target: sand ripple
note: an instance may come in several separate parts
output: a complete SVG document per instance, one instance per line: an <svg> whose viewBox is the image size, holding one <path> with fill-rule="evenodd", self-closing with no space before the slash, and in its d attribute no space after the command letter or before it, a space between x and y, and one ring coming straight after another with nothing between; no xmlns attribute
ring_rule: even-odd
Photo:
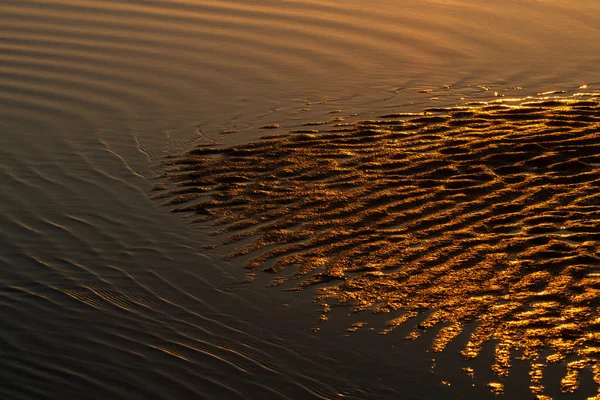
<svg viewBox="0 0 600 400"><path fill-rule="evenodd" d="M508 374L513 356L521 355L531 362L531 391L542 397L542 370L547 363L565 362L568 370L562 382L562 391L576 391L579 371L588 367L600 383L600 267L600 216L600 142L600 96L592 94L564 98L542 98L466 104L458 107L428 109L419 114L389 114L374 120L341 123L340 118L320 126L318 133L290 133L231 148L197 148L168 162L167 186L157 186L157 197L168 197L173 210L198 215L197 221L212 224L215 232L225 236L224 242L239 244L229 256L249 255L248 268L261 268L276 275L273 284L281 284L291 277L297 278L297 289L319 284L317 295L327 312L329 302L349 303L355 311L395 312L382 334L427 311L429 315L408 338L415 338L428 329L440 329L431 349L439 352L471 322L477 323L462 354L470 359L476 357L485 343L495 340L496 360L492 368L501 380L490 384L493 391L502 391L501 378Z"/></svg>

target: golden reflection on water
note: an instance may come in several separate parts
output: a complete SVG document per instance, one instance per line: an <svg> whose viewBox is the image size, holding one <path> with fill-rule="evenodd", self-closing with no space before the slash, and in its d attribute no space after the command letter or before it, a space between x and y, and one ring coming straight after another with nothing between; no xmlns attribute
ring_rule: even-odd
<svg viewBox="0 0 600 400"><path fill-rule="evenodd" d="M323 305L323 321L333 301L351 305L355 311L370 310L377 313L401 312L380 333L387 333L426 311L430 313L407 338L414 339L427 329L440 328L431 349L440 353L471 321L477 324L461 354L468 358L477 357L486 342L495 341L494 371L500 381L488 384L493 393L503 393L502 378L509 374L512 357L519 355L530 362L531 393L544 399L543 371L546 364L564 362L568 368L560 386L564 392L577 391L579 372L586 367L593 372L595 382L600 384L600 252L600 191L600 97L591 94L564 98L543 97L518 101L504 100L445 108L432 108L416 114L394 113L369 121L343 122L343 116L324 122L305 123L310 129L271 135L261 141L228 148L198 148L168 161L167 185L157 185L157 197L169 197L176 211L196 213L198 222L211 221L227 243L250 240L230 253L231 257L254 254L247 267L275 273L274 286L284 283L293 268L299 289L319 284L318 298Z"/></svg>

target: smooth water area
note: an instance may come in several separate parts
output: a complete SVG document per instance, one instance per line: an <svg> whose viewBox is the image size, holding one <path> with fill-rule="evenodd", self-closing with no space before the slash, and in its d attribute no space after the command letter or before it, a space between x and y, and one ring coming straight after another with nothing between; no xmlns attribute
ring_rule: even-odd
<svg viewBox="0 0 600 400"><path fill-rule="evenodd" d="M202 248L219 240L149 197L163 156L179 153L198 143L245 143L262 135L258 127L275 123L291 129L307 121L327 119L334 110L365 115L385 111L417 111L424 107L459 104L475 99L490 100L496 96L522 97L550 91L576 92L583 85L596 90L600 81L600 3L593 1L478 2L474 1L319 1L88 1L0 0L0 302L0 398L192 398L423 398L492 396L486 386L492 373L484 362L473 379L460 369L469 365L451 347L443 354L428 353L433 334L405 342L402 332L381 336L367 328L387 320L373 315L359 315L371 325L350 334L345 329L356 320L345 307L331 312L328 323L318 324L319 311L310 294L265 287L270 277L258 270L256 281L246 284L242 259L224 260L222 251ZM511 393L528 395L528 379L515 373L504 389Z"/></svg>

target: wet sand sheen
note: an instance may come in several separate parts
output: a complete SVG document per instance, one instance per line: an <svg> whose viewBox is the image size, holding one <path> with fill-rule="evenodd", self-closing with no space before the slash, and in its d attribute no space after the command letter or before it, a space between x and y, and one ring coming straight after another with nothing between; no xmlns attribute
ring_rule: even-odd
<svg viewBox="0 0 600 400"><path fill-rule="evenodd" d="M543 399L543 369L549 363L565 362L568 368L560 386L563 392L577 391L579 372L589 368L600 382L600 319L596 310L600 302L600 256L598 223L600 172L600 95L582 93L569 98L546 97L475 103L454 107L425 109L422 113L391 113L372 120L345 122L342 116L323 123L307 122L304 128L289 133L269 135L260 141L232 147L200 147L168 160L164 182L156 186L156 198L166 198L174 211L194 214L227 244L238 244L228 257L251 255L247 267L274 273L273 285L287 284L290 277L296 280L289 287L299 290L316 285L325 321L331 304L348 304L356 311L401 314L388 321L384 334L424 313L430 313L407 338L413 340L428 329L440 329L431 346L436 353L441 351L472 322L478 324L461 354L475 359L486 342L495 341L495 362L492 368L500 381L490 383L491 391L502 393L502 378L508 375L514 355L521 355L530 362L530 390Z"/></svg>

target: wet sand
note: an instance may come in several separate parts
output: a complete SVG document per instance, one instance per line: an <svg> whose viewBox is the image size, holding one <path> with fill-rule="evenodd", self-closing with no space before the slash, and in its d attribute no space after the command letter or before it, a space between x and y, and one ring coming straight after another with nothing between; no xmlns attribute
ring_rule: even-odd
<svg viewBox="0 0 600 400"><path fill-rule="evenodd" d="M173 211L195 215L192 222L209 224L214 234L222 237L230 258L251 255L245 267L273 274L270 285L300 290L317 285L316 299L323 310L319 321L325 322L332 305L345 304L357 312L392 313L393 317L377 330L386 335L405 323L416 327L405 338L415 341L425 330L437 330L430 349L439 353L472 322L477 323L461 353L466 358L476 358L485 344L495 341L495 362L491 367L499 380L488 383L493 393L504 393L501 378L508 375L515 354L530 362L530 388L533 395L544 396L543 371L546 364L566 362L567 370L560 384L564 393L577 391L580 371L590 369L598 379L598 269L600 242L598 223L600 171L600 96L582 93L568 98L545 96L536 98L504 100L425 109L420 113L389 113L377 119L346 122L344 117L301 124L318 130L297 129L289 132L264 136L262 141L231 147L199 147L165 163L170 166L165 177L170 184L156 186L157 198L166 198ZM354 332L367 324L356 321L348 330ZM427 317L415 325L415 318L427 312Z"/></svg>

